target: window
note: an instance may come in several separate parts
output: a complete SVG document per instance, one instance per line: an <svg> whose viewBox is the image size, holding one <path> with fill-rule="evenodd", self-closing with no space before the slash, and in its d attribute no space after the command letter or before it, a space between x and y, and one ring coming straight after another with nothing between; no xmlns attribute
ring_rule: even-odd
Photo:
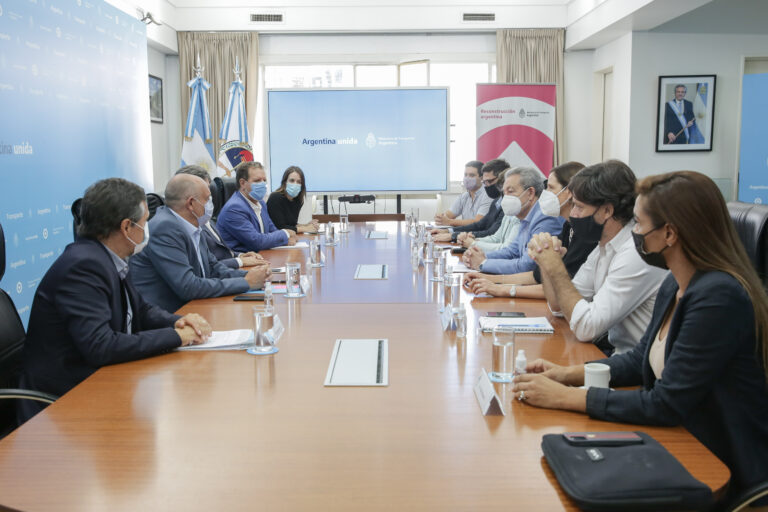
<svg viewBox="0 0 768 512"><path fill-rule="evenodd" d="M397 87L397 65L355 65L355 87Z"/></svg>
<svg viewBox="0 0 768 512"><path fill-rule="evenodd" d="M429 61L416 61L412 62L406 62L399 65L399 85L402 87L417 86L415 87L428 85L429 71Z"/></svg>
<svg viewBox="0 0 768 512"><path fill-rule="evenodd" d="M354 71L352 65L299 65L297 66L265 66L265 88L318 88L341 87L354 87Z"/></svg>

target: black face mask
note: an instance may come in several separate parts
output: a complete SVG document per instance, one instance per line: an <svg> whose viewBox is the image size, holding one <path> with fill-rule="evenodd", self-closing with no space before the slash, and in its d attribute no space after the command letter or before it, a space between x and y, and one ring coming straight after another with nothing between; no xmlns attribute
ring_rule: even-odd
<svg viewBox="0 0 768 512"><path fill-rule="evenodd" d="M495 199L501 196L501 191L498 187L496 183L492 185L486 186L484 188L486 193L489 198L494 199Z"/></svg>
<svg viewBox="0 0 768 512"><path fill-rule="evenodd" d="M665 246L661 251L655 252L646 252L644 249L644 241L646 236L663 226L659 226L643 234L639 234L632 231L632 234L636 250L641 258L646 264L663 269L668 269L665 259L662 254L669 246Z"/></svg>
<svg viewBox="0 0 768 512"><path fill-rule="evenodd" d="M571 216L569 219L572 230L575 237L587 242L599 242L602 236L604 225L596 222L593 215L586 217L576 218Z"/></svg>

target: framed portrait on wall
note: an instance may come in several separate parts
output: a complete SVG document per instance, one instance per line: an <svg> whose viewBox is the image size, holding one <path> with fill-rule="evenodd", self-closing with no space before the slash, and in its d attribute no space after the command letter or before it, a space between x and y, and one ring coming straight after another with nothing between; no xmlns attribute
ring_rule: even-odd
<svg viewBox="0 0 768 512"><path fill-rule="evenodd" d="M658 93L656 152L689 151L711 151L714 121L716 75L689 75L685 76L659 76Z"/></svg>
<svg viewBox="0 0 768 512"><path fill-rule="evenodd" d="M163 92L162 79L152 75L148 75L149 79L149 91L150 113L150 121L156 123L163 123Z"/></svg>

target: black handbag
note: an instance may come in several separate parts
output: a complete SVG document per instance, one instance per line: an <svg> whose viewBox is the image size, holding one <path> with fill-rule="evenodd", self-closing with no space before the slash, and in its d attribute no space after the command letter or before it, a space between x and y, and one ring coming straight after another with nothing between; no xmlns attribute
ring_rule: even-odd
<svg viewBox="0 0 768 512"><path fill-rule="evenodd" d="M697 480L666 449L650 436L642 432L630 433L594 433L544 434L541 446L547 461L562 488L584 511L600 511L708 510L713 504L713 496L708 486ZM621 440L632 435L635 439Z"/></svg>

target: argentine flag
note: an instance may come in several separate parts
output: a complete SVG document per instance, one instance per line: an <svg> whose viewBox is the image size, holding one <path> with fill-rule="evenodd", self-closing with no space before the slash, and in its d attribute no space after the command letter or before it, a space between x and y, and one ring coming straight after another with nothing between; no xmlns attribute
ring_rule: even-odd
<svg viewBox="0 0 768 512"><path fill-rule="evenodd" d="M210 172L214 172L215 164L213 156L212 137L209 114L205 92L210 88L210 84L199 75L186 84L191 88L190 102L181 157L181 165L198 165Z"/></svg>
<svg viewBox="0 0 768 512"><path fill-rule="evenodd" d="M704 144L705 140L704 136L700 130L699 125L705 121L707 112L707 83L698 83L696 89L696 95L693 102L693 110L696 121L691 128L690 133L689 144Z"/></svg>
<svg viewBox="0 0 768 512"><path fill-rule="evenodd" d="M230 87L228 104L219 135L222 142L219 152L216 174L220 176L230 176L234 167L242 161L253 161L252 149L249 143L249 133L245 111L244 96L244 85L239 76L239 66L235 71L238 76L232 83Z"/></svg>

